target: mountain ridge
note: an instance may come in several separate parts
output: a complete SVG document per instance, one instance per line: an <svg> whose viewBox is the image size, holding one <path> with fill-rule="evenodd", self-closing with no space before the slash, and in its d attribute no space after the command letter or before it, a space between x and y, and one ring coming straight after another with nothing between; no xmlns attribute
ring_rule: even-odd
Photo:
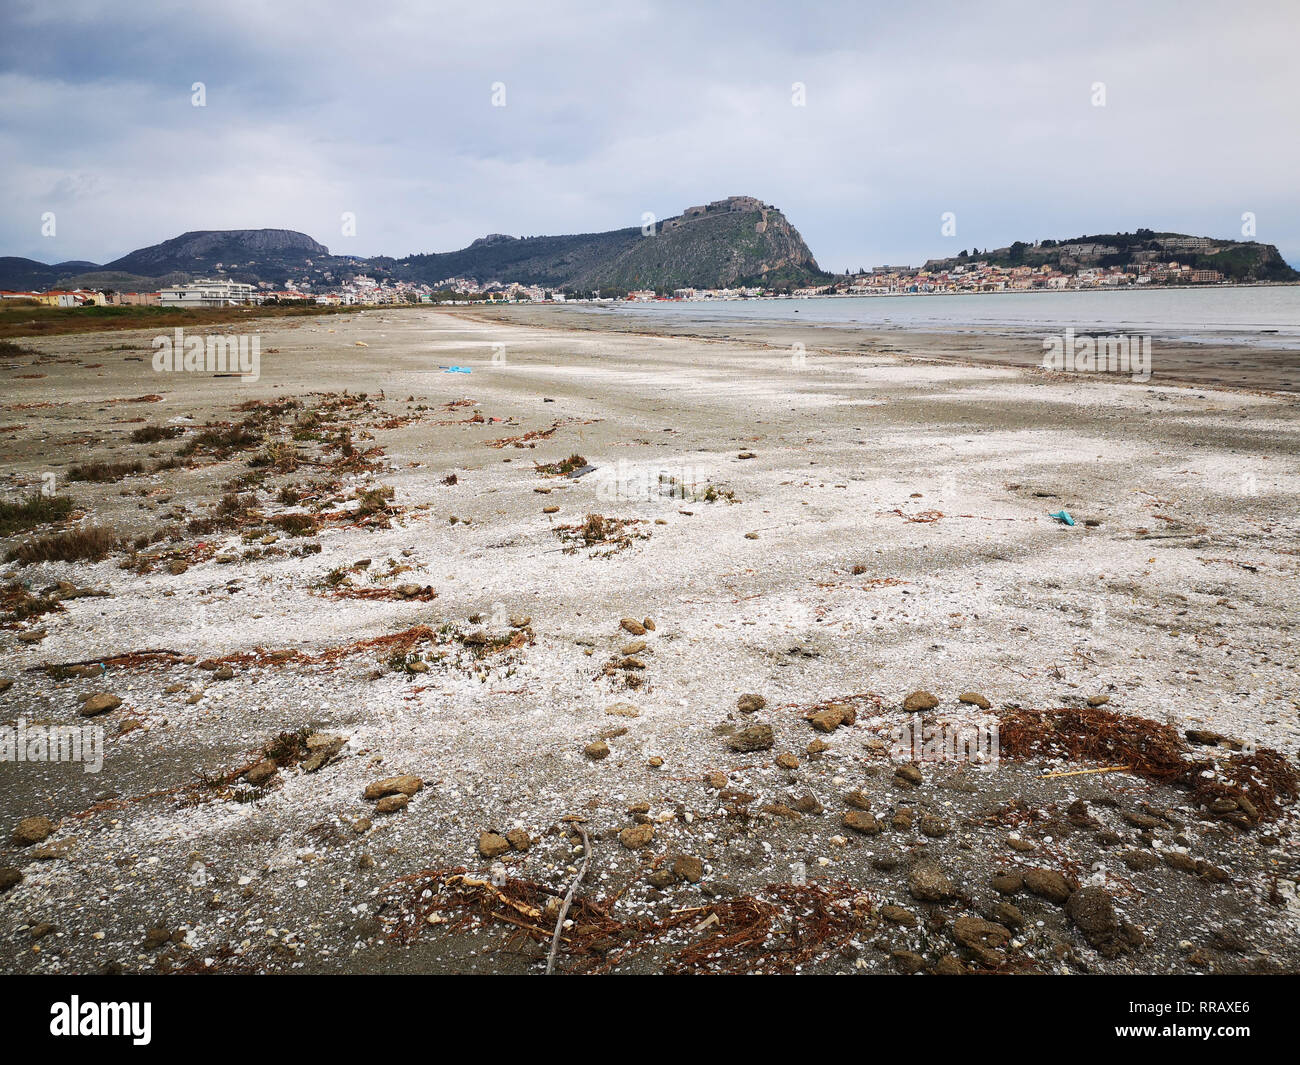
<svg viewBox="0 0 1300 1065"><path fill-rule="evenodd" d="M196 230L129 253L103 265L76 259L50 265L19 257L0 257L0 288L16 290L83 287L148 290L200 277L217 276L281 288L291 279L324 290L364 273L381 280L436 284L451 278L465 278L483 284L516 282L572 292L756 286L779 289L826 282L832 276L821 269L800 234L777 208L749 196L732 196L647 226L565 235L522 237L490 232L458 250L394 257L337 255L305 233L283 229ZM1218 271L1233 281L1293 281L1300 278L1272 245L1139 229L1134 234L1120 233L1029 243L1018 241L1004 248L928 260L924 269L946 269L979 259L1002 265L1052 265L1068 269L1173 259Z"/></svg>
<svg viewBox="0 0 1300 1065"><path fill-rule="evenodd" d="M14 257L0 260L0 288L90 287L108 282L120 289L150 289L207 275L282 288L289 279L324 289L363 274L383 280L436 284L451 278L468 278L482 284L516 282L572 291L605 288L727 287L764 284L769 277L785 284L826 279L800 234L777 209L752 197L737 196L692 209L650 227L552 236L518 237L492 232L455 251L394 256L338 256L303 232L282 229L198 230L134 251L103 265L81 261L50 265Z"/></svg>

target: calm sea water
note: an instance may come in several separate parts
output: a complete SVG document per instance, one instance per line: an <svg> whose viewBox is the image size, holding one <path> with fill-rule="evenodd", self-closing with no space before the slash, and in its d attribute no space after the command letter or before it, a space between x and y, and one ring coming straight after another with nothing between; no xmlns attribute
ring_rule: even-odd
<svg viewBox="0 0 1300 1065"><path fill-rule="evenodd" d="M598 305L582 305L597 313L629 315L679 322L723 323L808 322L882 329L922 329L939 332L986 331L993 330L1057 332L1071 326L1080 332L1127 332L1194 341L1240 343L1271 347L1294 347L1300 340L1300 286L1269 287L1049 292L983 294L881 296L686 302L622 303L605 310Z"/></svg>

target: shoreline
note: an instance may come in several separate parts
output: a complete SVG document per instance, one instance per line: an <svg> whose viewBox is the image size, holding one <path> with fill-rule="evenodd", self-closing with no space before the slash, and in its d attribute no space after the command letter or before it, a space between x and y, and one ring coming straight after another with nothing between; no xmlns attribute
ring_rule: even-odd
<svg viewBox="0 0 1300 1065"><path fill-rule="evenodd" d="M807 350L839 355L901 355L962 365L1003 367L1042 372L1042 332L1008 327L968 327L964 332L946 332L912 326L892 328L860 327L831 323L757 320L751 323L736 320L714 323L692 320L676 323L660 320L603 317L593 311L554 304L542 306L514 305L493 308L457 307L450 313L463 313L467 320L513 322L534 327L763 345L788 351L800 343ZM1300 392L1300 349L1161 340L1153 353L1151 380L1142 383L1151 388L1163 385L1246 390L1289 396ZM1123 374L1076 375L1082 379L1126 383Z"/></svg>

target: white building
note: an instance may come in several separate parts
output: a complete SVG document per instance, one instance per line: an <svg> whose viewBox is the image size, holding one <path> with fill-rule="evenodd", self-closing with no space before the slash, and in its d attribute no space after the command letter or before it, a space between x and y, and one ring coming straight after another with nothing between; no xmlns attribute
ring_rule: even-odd
<svg viewBox="0 0 1300 1065"><path fill-rule="evenodd" d="M164 306L203 307L220 307L257 302L253 285L223 280L200 279L188 284L163 288L160 292L160 304Z"/></svg>

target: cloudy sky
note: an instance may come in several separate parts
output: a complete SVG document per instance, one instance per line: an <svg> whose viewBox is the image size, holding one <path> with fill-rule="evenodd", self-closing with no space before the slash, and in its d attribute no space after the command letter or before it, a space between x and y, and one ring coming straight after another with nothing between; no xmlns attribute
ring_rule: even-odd
<svg viewBox="0 0 1300 1065"><path fill-rule="evenodd" d="M906 263L967 248L1142 227L1239 238L1245 211L1256 217L1258 235L1300 266L1300 95L1295 88L1300 3L1278 2L968 3L637 3L286 3L234 0L211 4L4 1L0 14L0 255L104 261L192 229L273 227L303 230L341 254L398 254L456 249L489 231L526 235L614 229L730 194L752 194L780 206L827 269ZM343 212L356 215L356 236L341 235ZM55 237L41 236L44 213L55 212ZM956 215L956 236L941 233L944 212ZM206 106L192 106L195 82L204 83Z"/></svg>

